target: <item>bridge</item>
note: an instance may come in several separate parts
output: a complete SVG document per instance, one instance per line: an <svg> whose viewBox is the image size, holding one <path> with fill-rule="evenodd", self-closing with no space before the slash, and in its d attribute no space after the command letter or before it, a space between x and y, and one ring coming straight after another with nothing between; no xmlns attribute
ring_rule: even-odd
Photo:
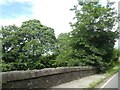
<svg viewBox="0 0 120 90"><path fill-rule="evenodd" d="M39 70L35 70L19 71L14 71L6 72L2 72L2 86L3 90L5 87L6 89L11 88L25 88L29 89L34 88L47 88L58 85L62 83L64 83L80 78L87 76L92 75L97 73L97 69L95 67L87 66L83 66L81 67L65 67L51 68L47 68Z"/></svg>

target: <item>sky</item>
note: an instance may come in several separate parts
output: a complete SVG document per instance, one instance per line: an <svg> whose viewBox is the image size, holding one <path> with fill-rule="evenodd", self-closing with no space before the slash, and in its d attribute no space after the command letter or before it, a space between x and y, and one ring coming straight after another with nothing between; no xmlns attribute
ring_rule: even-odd
<svg viewBox="0 0 120 90"><path fill-rule="evenodd" d="M22 22L28 20L32 19L36 19L40 20L40 22L44 25L48 26L54 29L55 31L55 35L57 36L61 33L68 32L72 29L71 28L69 24L69 22L72 22L74 16L74 12L70 11L71 8L73 8L73 6L77 4L77 0L0 0L0 6L1 12L0 21L0 25L6 25L15 24L19 26L20 26Z"/></svg>
<svg viewBox="0 0 120 90"><path fill-rule="evenodd" d="M10 25L14 24L18 26L19 26L23 23L21 22L32 19L39 19L42 24L47 26L53 28L55 32L56 37L57 36L61 33L70 32L72 30L69 23L74 21L73 20L74 16L75 16L73 11L70 11L71 8L78 3L77 0L0 0L0 26ZM100 1L102 5L106 5L107 0L100 0ZM111 1L115 1L117 2L120 1L120 0L109 0ZM115 6L116 7L118 7L116 2Z"/></svg>

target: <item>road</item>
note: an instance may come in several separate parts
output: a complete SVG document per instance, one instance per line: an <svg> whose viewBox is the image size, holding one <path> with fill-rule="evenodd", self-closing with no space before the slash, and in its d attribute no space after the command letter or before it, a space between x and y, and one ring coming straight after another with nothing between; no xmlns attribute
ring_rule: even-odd
<svg viewBox="0 0 120 90"><path fill-rule="evenodd" d="M95 75L91 75L86 77L78 78L78 79L69 82L58 85L61 85L54 86L50 88L69 88L70 90L82 90L82 89L79 89L79 88L87 88L90 87L90 84L93 83L94 81L97 81L101 79L104 79L106 77L103 74L95 74ZM70 88L76 88L76 89L70 89ZM62 90L60 89L60 90ZM78 89L77 88L78 88ZM57 89L56 89L57 90ZM59 90L59 89L58 89ZM64 90L64 89L63 89ZM84 90L84 89L83 90Z"/></svg>
<svg viewBox="0 0 120 90"><path fill-rule="evenodd" d="M118 78L118 73L114 75L100 88L118 88L118 81L119 83ZM120 77L119 78L120 80ZM120 83L119 84L120 86Z"/></svg>

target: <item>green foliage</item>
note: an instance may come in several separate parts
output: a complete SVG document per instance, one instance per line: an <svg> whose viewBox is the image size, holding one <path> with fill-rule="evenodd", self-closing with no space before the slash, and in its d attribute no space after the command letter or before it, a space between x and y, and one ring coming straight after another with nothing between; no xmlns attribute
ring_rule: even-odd
<svg viewBox="0 0 120 90"><path fill-rule="evenodd" d="M100 69L101 71L105 71L106 70L110 67L111 59L113 53L115 43L115 39L118 38L118 32L116 31L112 31L113 25L114 27L116 23L118 18L117 19L117 15L113 8L112 9L109 5L106 7L104 7L100 5L97 3L91 2L93 3L88 3L84 4L81 10L81 12L77 7L72 10L74 10L76 15L75 18L77 21L77 22L71 25L74 29L72 33L73 33L73 42L74 40L72 47L77 50L81 49L82 48L87 54L87 56L85 53L83 59L85 59L86 64L94 65ZM83 58L78 55L77 57L80 58Z"/></svg>
<svg viewBox="0 0 120 90"><path fill-rule="evenodd" d="M49 60L47 60L48 62L44 63L46 64L42 63L42 60L40 59L46 55L49 55L49 52L51 52L51 56L53 52L54 54L55 48L55 44L56 40L55 36L54 31L52 28L42 25L39 20L37 20L33 19L33 20L26 21L22 23L21 27L18 27L14 25L4 26L6 27L1 27L2 33L2 51L3 55L2 60L4 61L3 66L4 64L3 68L11 66L8 70L10 69L13 70L17 70L36 69L36 68L38 69L46 67L47 63L48 65L49 63Z"/></svg>
<svg viewBox="0 0 120 90"><path fill-rule="evenodd" d="M77 21L75 23L71 23L71 26L73 29L74 30L67 35L65 34L60 35L58 39L60 44L63 45L60 49L60 53L57 58L57 60L56 62L61 66L71 66L86 65L90 65L98 67L99 70L103 72L112 67L111 64L115 61L112 59L113 55L114 47L115 43L115 39L117 39L119 33L116 31L112 31L113 25L114 27L118 19L117 15L113 8L111 8L109 4L105 7L98 4L100 3L96 2L86 2L88 3L84 3L81 9L79 9L80 4L77 5L71 10L75 11L75 15L74 19Z"/></svg>
<svg viewBox="0 0 120 90"><path fill-rule="evenodd" d="M0 63L1 68L2 66L2 71L10 71L11 69L11 68L10 64L5 63L2 59L1 61L3 63Z"/></svg>
<svg viewBox="0 0 120 90"><path fill-rule="evenodd" d="M63 66L64 66L64 67L69 65L66 64L71 63L71 62L70 58L71 60L73 50L72 49L69 44L72 42L70 42L71 40L70 33L62 33L58 36L57 40L57 44L59 52L59 55L57 57L55 62L55 66L60 66L58 67Z"/></svg>
<svg viewBox="0 0 120 90"><path fill-rule="evenodd" d="M1 27L2 35L1 39L2 41L2 67L3 71L17 70L36 69L47 68L51 67L82 66L91 65L97 67L98 69L99 70L104 72L109 69L113 67L116 63L118 59L118 56L120 56L120 51L114 49L115 41L118 37L119 32L118 34L117 30L113 31L112 30L116 23L119 19L117 16L116 11L108 5L106 7L102 6L97 2L85 2L80 10L79 8L81 4L76 5L72 10L75 11L75 16L74 18L76 22L70 24L73 30L69 33L61 33L56 40L54 33L54 30L51 28L41 24L40 21L35 19L23 22L21 26L19 27L12 25Z"/></svg>
<svg viewBox="0 0 120 90"><path fill-rule="evenodd" d="M111 66L115 66L118 62L119 63L120 51L119 49L114 49L112 53L111 62Z"/></svg>

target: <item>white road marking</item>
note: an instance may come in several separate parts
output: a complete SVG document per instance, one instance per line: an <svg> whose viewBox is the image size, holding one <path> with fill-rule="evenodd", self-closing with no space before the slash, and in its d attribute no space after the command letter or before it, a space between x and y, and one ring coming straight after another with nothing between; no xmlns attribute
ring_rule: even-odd
<svg viewBox="0 0 120 90"><path fill-rule="evenodd" d="M117 73L109 79L101 88L104 88L115 76L119 73Z"/></svg>

